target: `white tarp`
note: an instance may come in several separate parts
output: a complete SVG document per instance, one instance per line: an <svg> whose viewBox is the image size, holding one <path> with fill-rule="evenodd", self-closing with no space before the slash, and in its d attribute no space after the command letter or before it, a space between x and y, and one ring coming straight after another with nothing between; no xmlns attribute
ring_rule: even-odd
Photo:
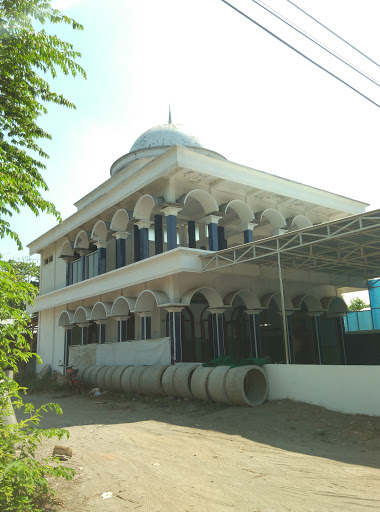
<svg viewBox="0 0 380 512"><path fill-rule="evenodd" d="M161 338L159 339L146 340L127 342L120 342L97 345L96 354L96 365L147 365L151 366L164 365L171 365L170 342L170 338Z"/></svg>

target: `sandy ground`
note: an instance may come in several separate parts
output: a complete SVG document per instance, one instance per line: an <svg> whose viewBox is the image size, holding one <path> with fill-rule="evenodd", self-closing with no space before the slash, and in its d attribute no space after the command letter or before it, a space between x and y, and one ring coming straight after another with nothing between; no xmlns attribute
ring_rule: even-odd
<svg viewBox="0 0 380 512"><path fill-rule="evenodd" d="M70 439L64 443L72 448L73 456L68 465L76 469L74 481L54 481L53 486L61 503L59 512L114 512L131 510L160 512L227 511L273 512L282 511L335 511L356 512L380 509L380 418L346 415L291 401L268 402L258 408L229 407L186 400L135 398L110 395L95 399L84 395L76 396L33 394L26 399L37 405L51 401L59 402L64 412L61 417L48 413L41 426L57 426L69 429ZM46 454L51 454L55 441L47 440L41 450ZM102 499L101 494L107 491L114 493L110 499Z"/></svg>

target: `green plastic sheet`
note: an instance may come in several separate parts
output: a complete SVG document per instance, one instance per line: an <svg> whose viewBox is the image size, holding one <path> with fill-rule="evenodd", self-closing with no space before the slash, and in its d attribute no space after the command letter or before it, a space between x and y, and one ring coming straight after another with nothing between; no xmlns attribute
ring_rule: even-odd
<svg viewBox="0 0 380 512"><path fill-rule="evenodd" d="M262 366L266 364L271 364L271 361L267 358L240 358L232 356L221 356L202 364L205 367L230 366L231 368L236 367L250 365Z"/></svg>

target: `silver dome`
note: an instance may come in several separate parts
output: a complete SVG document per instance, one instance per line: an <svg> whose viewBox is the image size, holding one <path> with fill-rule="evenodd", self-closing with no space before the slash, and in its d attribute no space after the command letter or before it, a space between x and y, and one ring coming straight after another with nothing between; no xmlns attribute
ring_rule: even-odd
<svg viewBox="0 0 380 512"><path fill-rule="evenodd" d="M204 147L196 137L190 134L185 132L183 126L178 124L164 124L152 128L143 133L135 142L129 151L131 152L154 147L171 147L176 145L181 146L197 148L202 148Z"/></svg>

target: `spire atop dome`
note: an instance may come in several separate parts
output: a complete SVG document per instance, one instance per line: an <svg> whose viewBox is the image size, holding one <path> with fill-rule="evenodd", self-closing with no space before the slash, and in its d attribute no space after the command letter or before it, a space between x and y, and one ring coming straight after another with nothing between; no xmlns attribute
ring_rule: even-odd
<svg viewBox="0 0 380 512"><path fill-rule="evenodd" d="M172 124L171 112L170 105L169 106L169 117L168 124Z"/></svg>

